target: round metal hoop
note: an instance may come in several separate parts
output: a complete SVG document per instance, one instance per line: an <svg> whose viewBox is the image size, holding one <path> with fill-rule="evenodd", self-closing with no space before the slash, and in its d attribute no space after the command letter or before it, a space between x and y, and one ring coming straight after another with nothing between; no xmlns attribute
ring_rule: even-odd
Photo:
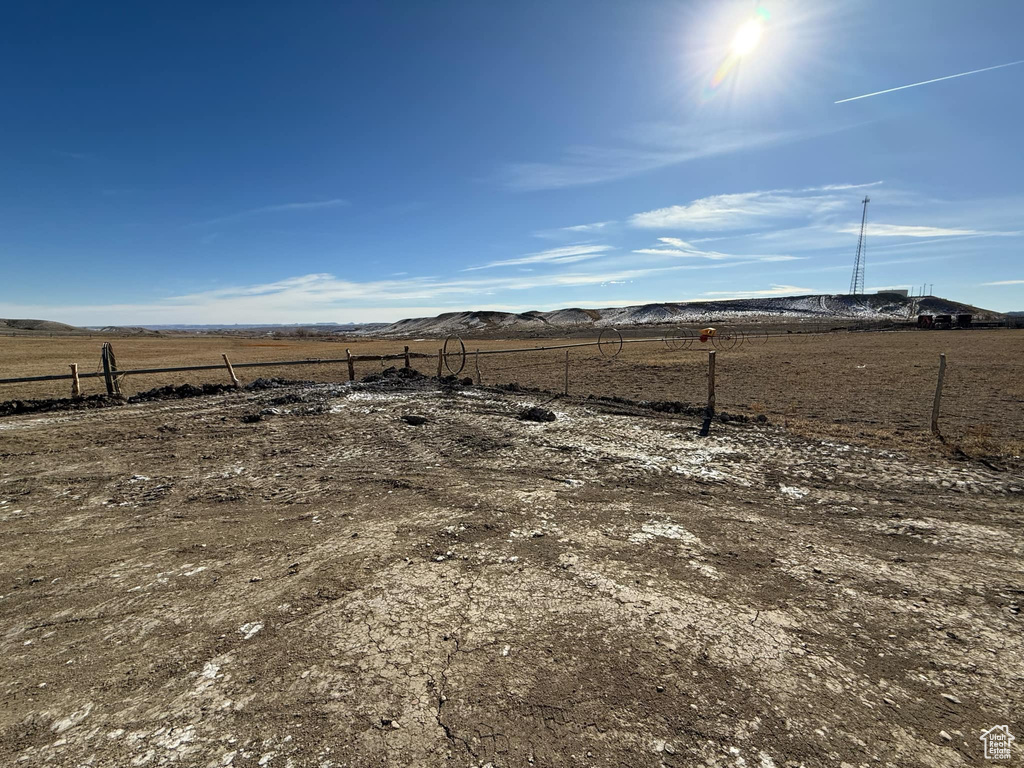
<svg viewBox="0 0 1024 768"><path fill-rule="evenodd" d="M617 329L611 328L607 328L601 331L597 344L602 355L607 358L612 359L618 356L622 349L623 345L623 339L621 334ZM614 337L605 338L605 334L614 334Z"/></svg>
<svg viewBox="0 0 1024 768"><path fill-rule="evenodd" d="M666 337L665 340L666 345L673 351L683 350L687 350L691 348L694 340L694 333L690 328L679 328L674 336Z"/></svg>
<svg viewBox="0 0 1024 768"><path fill-rule="evenodd" d="M737 347L741 342L741 336L739 332L733 331L726 333L718 333L710 338L715 349L721 351L728 351Z"/></svg>
<svg viewBox="0 0 1024 768"><path fill-rule="evenodd" d="M442 355L445 366L452 375L457 375L464 369L466 362L466 353L465 344L459 335L449 335L445 340ZM457 368L453 368L449 358L454 357L459 363ZM449 345L451 342L451 351L449 351ZM457 349L455 342L457 342Z"/></svg>

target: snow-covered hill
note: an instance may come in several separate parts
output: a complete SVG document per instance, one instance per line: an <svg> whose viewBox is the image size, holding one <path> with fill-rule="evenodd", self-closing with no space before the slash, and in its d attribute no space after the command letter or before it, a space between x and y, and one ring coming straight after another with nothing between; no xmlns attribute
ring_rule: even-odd
<svg viewBox="0 0 1024 768"><path fill-rule="evenodd" d="M470 311L447 313L434 317L406 319L374 330L374 335L427 336L497 332L529 333L565 329L617 327L732 321L754 321L770 319L841 319L871 321L915 319L918 313L942 314L973 313L977 319L997 319L1000 314L938 297L908 298L895 294L841 295L816 295L678 303L661 303L602 309L567 308L546 312L515 313L492 311Z"/></svg>

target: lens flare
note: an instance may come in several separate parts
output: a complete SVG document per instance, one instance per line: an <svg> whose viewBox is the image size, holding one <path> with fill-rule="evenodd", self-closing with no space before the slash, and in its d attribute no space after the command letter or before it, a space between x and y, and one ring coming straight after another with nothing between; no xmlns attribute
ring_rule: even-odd
<svg viewBox="0 0 1024 768"><path fill-rule="evenodd" d="M770 15L762 5L756 9L755 16L742 24L737 31L732 41L729 52L718 67L704 89L704 99L711 99L744 57L752 53L758 45L762 36L765 22L769 21Z"/></svg>

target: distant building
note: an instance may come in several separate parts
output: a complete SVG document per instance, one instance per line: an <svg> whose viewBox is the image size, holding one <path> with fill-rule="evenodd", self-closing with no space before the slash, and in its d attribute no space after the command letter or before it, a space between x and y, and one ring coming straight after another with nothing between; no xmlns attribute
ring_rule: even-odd
<svg viewBox="0 0 1024 768"><path fill-rule="evenodd" d="M888 289L886 290L881 290L877 291L877 295L889 294L893 294L898 295L904 297L908 297L909 293L908 289Z"/></svg>

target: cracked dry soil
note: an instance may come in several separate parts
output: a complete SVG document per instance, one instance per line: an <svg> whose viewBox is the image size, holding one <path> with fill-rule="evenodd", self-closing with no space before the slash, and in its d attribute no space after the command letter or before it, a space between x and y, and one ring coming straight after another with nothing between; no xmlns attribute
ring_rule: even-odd
<svg viewBox="0 0 1024 768"><path fill-rule="evenodd" d="M1001 723L1020 735L1024 648L1019 606L1024 595L1021 476L972 464L797 438L771 427L715 424L710 439L698 438L694 420L591 402L540 402L529 397L481 390L392 392L317 385L294 389L294 403L275 390L0 420L0 672L0 764L36 766L688 766L949 766L982 764L980 731ZM516 417L532 404L554 409L557 421L533 424ZM273 409L251 424L240 419L273 404ZM417 427L401 421L410 412L428 417Z"/></svg>

